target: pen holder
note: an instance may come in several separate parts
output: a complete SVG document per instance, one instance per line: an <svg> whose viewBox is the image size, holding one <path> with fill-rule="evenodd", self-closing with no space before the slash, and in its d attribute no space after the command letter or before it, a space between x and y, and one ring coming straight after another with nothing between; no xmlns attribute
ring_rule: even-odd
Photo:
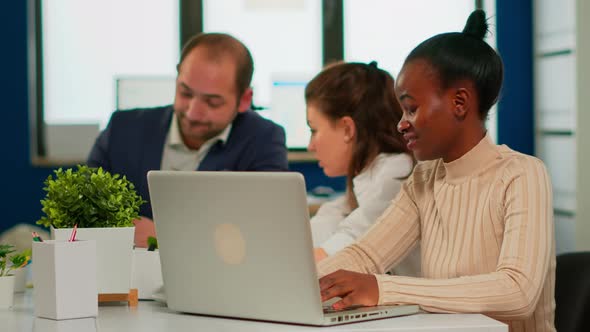
<svg viewBox="0 0 590 332"><path fill-rule="evenodd" d="M33 242L33 275L35 312L35 316L58 320L75 318L96 317L98 312L98 296L96 270L96 244L94 240L69 242L57 241Z"/></svg>

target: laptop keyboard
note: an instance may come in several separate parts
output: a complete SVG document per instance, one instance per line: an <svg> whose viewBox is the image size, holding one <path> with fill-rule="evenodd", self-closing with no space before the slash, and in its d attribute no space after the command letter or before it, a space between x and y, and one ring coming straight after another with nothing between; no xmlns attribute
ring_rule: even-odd
<svg viewBox="0 0 590 332"><path fill-rule="evenodd" d="M323 308L323 312L326 313L332 313L345 311L354 310L365 306L362 305L355 305L351 306L341 309L335 309L330 305L324 305Z"/></svg>

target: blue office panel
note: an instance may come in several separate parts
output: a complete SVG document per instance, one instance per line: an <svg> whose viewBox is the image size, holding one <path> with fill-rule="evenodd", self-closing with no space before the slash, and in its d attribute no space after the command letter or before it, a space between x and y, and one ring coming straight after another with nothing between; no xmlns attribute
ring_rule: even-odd
<svg viewBox="0 0 590 332"><path fill-rule="evenodd" d="M533 13L532 0L513 1L509 0L496 0L497 21L497 48L503 59L505 68L504 84L498 105L498 143L507 145L520 152L533 155L535 151L534 119L533 68Z"/></svg>

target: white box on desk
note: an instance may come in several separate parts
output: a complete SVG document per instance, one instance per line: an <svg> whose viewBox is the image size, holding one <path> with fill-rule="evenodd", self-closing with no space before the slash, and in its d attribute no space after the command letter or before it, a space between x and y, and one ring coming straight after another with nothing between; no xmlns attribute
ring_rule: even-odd
<svg viewBox="0 0 590 332"><path fill-rule="evenodd" d="M97 332L97 318L83 318L79 319L59 320L55 320L37 317L33 322L33 332L75 332L90 331Z"/></svg>
<svg viewBox="0 0 590 332"><path fill-rule="evenodd" d="M55 241L33 242L33 277L35 316L40 317L58 320L63 319L96 317L98 312L98 295L96 265L96 242L92 240L71 242L65 241Z"/></svg>
<svg viewBox="0 0 590 332"><path fill-rule="evenodd" d="M14 291L15 293L19 293L24 292L27 286L27 282L30 281L29 278L31 269L31 265L27 265L26 267L20 268L15 271L14 272L15 280Z"/></svg>
<svg viewBox="0 0 590 332"><path fill-rule="evenodd" d="M154 251L149 251L144 248L135 248L133 251L132 278L131 287L138 289L138 299L153 299L152 295L163 287L163 282L159 252L157 249Z"/></svg>

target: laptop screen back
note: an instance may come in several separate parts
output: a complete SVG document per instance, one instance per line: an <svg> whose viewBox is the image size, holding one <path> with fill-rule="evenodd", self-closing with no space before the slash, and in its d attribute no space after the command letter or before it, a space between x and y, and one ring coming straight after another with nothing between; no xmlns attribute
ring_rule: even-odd
<svg viewBox="0 0 590 332"><path fill-rule="evenodd" d="M323 320L316 268L314 262L304 180L301 174L293 172L184 172L152 171L147 174L160 251L164 284L168 305L173 310L194 313L254 319L314 324Z"/></svg>

